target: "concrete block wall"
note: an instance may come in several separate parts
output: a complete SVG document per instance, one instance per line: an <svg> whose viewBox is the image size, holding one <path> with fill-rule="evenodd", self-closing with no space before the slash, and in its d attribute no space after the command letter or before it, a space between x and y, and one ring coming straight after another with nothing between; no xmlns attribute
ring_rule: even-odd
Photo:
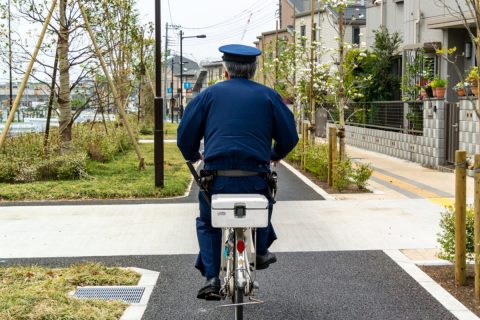
<svg viewBox="0 0 480 320"><path fill-rule="evenodd" d="M345 131L347 145L355 146L364 149L419 163L426 166L435 168L445 163L445 138L444 121L445 123L444 101L440 100L432 100L424 102L424 122L423 135L414 135L401 132L388 131L352 126L346 126ZM328 124L329 128L334 124Z"/></svg>
<svg viewBox="0 0 480 320"><path fill-rule="evenodd" d="M477 100L462 99L459 103L460 108L459 113L459 150L465 150L467 154L472 155L476 153L480 153L480 125L475 109Z"/></svg>

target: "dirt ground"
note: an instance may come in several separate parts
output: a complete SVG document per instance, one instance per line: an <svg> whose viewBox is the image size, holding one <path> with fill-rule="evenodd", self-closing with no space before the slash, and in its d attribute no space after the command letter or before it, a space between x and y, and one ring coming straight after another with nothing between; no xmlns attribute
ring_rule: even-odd
<svg viewBox="0 0 480 320"><path fill-rule="evenodd" d="M432 279L438 283L458 300L478 316L480 317L480 301L475 299L474 290L474 274L473 265L467 265L467 273L466 286L455 286L454 269L453 265L447 266L419 266L422 270L428 274Z"/></svg>

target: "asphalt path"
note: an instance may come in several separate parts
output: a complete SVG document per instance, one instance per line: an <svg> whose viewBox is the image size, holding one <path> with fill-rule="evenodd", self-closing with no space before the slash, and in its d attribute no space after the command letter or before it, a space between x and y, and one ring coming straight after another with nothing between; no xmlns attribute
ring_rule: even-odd
<svg viewBox="0 0 480 320"><path fill-rule="evenodd" d="M260 287L256 298L262 300L263 304L245 306L245 319L429 319L456 319L416 282L381 251L344 251L335 252L278 253L278 262L266 270L258 272L257 277ZM1 261L0 266L17 264L24 265L37 264L55 267L65 266L82 261L99 261L109 265L134 266L160 272L160 276L142 320L177 319L233 319L233 308L220 306L226 302L209 302L196 299L196 293L204 280L193 267L195 255L170 255L168 256L134 256L30 259L10 259Z"/></svg>

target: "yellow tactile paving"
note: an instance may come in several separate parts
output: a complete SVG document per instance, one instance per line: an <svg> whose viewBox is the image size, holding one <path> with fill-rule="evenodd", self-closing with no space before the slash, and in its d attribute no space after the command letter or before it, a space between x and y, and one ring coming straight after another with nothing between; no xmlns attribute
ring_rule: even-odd
<svg viewBox="0 0 480 320"><path fill-rule="evenodd" d="M413 193L434 203L444 206L448 206L454 204L453 198L449 198L443 197L433 192L426 190L407 182L400 180L388 175L378 172L374 170L372 175L377 178L387 182L396 187L407 191Z"/></svg>

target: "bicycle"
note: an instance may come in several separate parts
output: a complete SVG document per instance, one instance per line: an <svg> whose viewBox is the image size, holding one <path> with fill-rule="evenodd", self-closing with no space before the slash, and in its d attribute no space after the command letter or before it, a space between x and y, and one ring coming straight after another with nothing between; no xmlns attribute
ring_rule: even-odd
<svg viewBox="0 0 480 320"><path fill-rule="evenodd" d="M224 229L222 231L223 249L221 263L221 277L224 281L220 293L223 299L231 298L233 304L223 305L235 307L235 320L243 320L243 305L263 303L263 302L254 298L254 291L259 288L256 278L256 249L253 235L256 235L256 228L266 227L268 224L268 200L265 196L258 194L218 194L212 196L212 226ZM244 302L244 296L249 297L250 302Z"/></svg>
<svg viewBox="0 0 480 320"><path fill-rule="evenodd" d="M222 305L226 307L235 307L235 320L243 320L243 305L264 303L254 297L255 290L259 288L256 278L256 248L254 238L256 234L256 228L263 228L268 226L268 219L269 201L264 195L258 194L216 194L210 199L205 181L200 177L191 162L186 162L202 194L211 207L212 219L212 226L216 228L222 228L222 234L221 273L223 284L220 291L221 299L231 298L232 304ZM244 302L244 296L249 297L250 302Z"/></svg>

